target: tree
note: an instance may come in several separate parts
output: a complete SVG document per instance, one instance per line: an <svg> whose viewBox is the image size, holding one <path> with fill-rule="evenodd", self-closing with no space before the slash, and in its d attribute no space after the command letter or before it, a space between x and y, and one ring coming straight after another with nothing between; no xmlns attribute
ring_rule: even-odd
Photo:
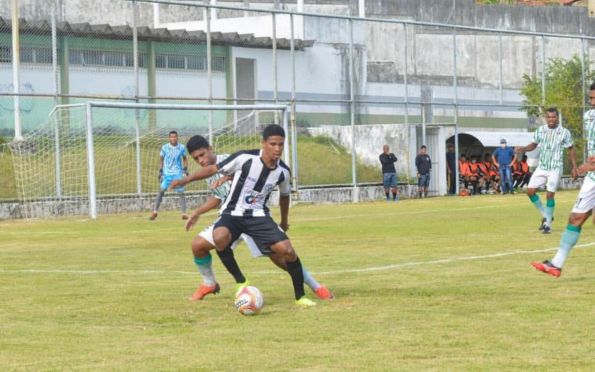
<svg viewBox="0 0 595 372"><path fill-rule="evenodd" d="M571 59L550 59L545 68L545 98L542 102L542 83L541 76L532 77L526 74L523 75L523 85L521 89L521 94L524 98L522 110L530 116L536 117L543 116L545 109L549 107L557 107L561 114L564 126L571 131L577 152L577 159L582 159L584 146L582 117L585 97L581 69L581 59L575 54ZM588 72L589 61L585 61L585 84L587 89L595 77L595 72Z"/></svg>

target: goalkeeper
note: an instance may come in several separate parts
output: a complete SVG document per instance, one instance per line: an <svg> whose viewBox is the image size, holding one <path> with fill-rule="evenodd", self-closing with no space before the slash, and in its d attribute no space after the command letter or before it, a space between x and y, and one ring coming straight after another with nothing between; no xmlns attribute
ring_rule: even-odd
<svg viewBox="0 0 595 372"><path fill-rule="evenodd" d="M156 198L153 210L149 220L155 220L158 215L159 208L165 193L174 180L181 179L188 174L187 165L186 147L182 144L178 143L178 133L175 131L169 131L169 143L164 144L161 148L160 153L160 165L159 174L160 190ZM182 213L182 219L187 221L188 217L186 213L186 201L184 193L184 187L179 187L174 189L180 195L180 205Z"/></svg>

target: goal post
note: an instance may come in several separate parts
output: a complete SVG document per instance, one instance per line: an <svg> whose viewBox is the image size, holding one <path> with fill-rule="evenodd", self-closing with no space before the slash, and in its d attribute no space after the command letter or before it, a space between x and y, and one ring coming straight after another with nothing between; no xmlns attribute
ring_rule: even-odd
<svg viewBox="0 0 595 372"><path fill-rule="evenodd" d="M94 220L98 214L124 210L143 210L158 191L159 148L168 141L168 135L171 130L179 132L179 142L184 144L190 136L200 134L207 138L218 153L227 153L259 147L261 127L274 122L282 125L286 133L286 144L282 158L293 167L297 162L296 157L290 157L295 140L289 130L290 105L278 104L233 105L219 104L183 104L104 102L93 101L84 103L56 106L50 114L48 122L26 135L24 141L12 144L11 148L19 199L22 203L25 217L44 217L50 215L76 215L87 214ZM107 202L124 199L130 204L135 197L139 201L132 207L123 208ZM193 183L186 188L190 193L207 191L205 185ZM192 161L188 161L189 171L199 169ZM216 117L214 126L211 122L210 117Z"/></svg>

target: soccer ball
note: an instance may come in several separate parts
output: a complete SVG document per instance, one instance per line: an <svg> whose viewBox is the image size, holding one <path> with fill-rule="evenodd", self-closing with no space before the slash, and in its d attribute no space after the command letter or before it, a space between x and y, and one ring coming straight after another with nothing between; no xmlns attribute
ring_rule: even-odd
<svg viewBox="0 0 595 372"><path fill-rule="evenodd" d="M244 315L257 315L262 308L264 304L264 299L262 294L260 290L253 286L248 286L243 288L236 293L235 300L235 307L237 311Z"/></svg>

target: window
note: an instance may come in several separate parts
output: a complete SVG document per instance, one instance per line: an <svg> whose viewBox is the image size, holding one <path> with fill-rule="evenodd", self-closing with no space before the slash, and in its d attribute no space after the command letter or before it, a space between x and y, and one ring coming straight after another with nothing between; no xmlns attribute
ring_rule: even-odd
<svg viewBox="0 0 595 372"><path fill-rule="evenodd" d="M197 70L206 70L206 57L202 56L188 56L187 59L187 67L188 69Z"/></svg>
<svg viewBox="0 0 595 372"><path fill-rule="evenodd" d="M171 56L167 56L167 68L172 69L185 69L186 67L186 58L183 56L173 56L169 55Z"/></svg>
<svg viewBox="0 0 595 372"><path fill-rule="evenodd" d="M91 50L83 50L82 53L83 65L103 65L104 63L103 54L101 51Z"/></svg>
<svg viewBox="0 0 595 372"><path fill-rule="evenodd" d="M155 57L155 64L156 68L167 68L167 57L164 55L157 54Z"/></svg>
<svg viewBox="0 0 595 372"><path fill-rule="evenodd" d="M124 53L118 52L104 52L104 57L105 65L110 66L123 66L124 64Z"/></svg>
<svg viewBox="0 0 595 372"><path fill-rule="evenodd" d="M27 63L33 63L34 61L34 50L31 48L20 48L20 62Z"/></svg>
<svg viewBox="0 0 595 372"><path fill-rule="evenodd" d="M35 48L35 63L48 64L52 64L52 49L50 48Z"/></svg>
<svg viewBox="0 0 595 372"><path fill-rule="evenodd" d="M11 47L0 47L0 62L12 62L12 52Z"/></svg>
<svg viewBox="0 0 595 372"><path fill-rule="evenodd" d="M214 56L212 59L212 69L213 71L224 72L226 71L226 61L225 57L218 56Z"/></svg>

